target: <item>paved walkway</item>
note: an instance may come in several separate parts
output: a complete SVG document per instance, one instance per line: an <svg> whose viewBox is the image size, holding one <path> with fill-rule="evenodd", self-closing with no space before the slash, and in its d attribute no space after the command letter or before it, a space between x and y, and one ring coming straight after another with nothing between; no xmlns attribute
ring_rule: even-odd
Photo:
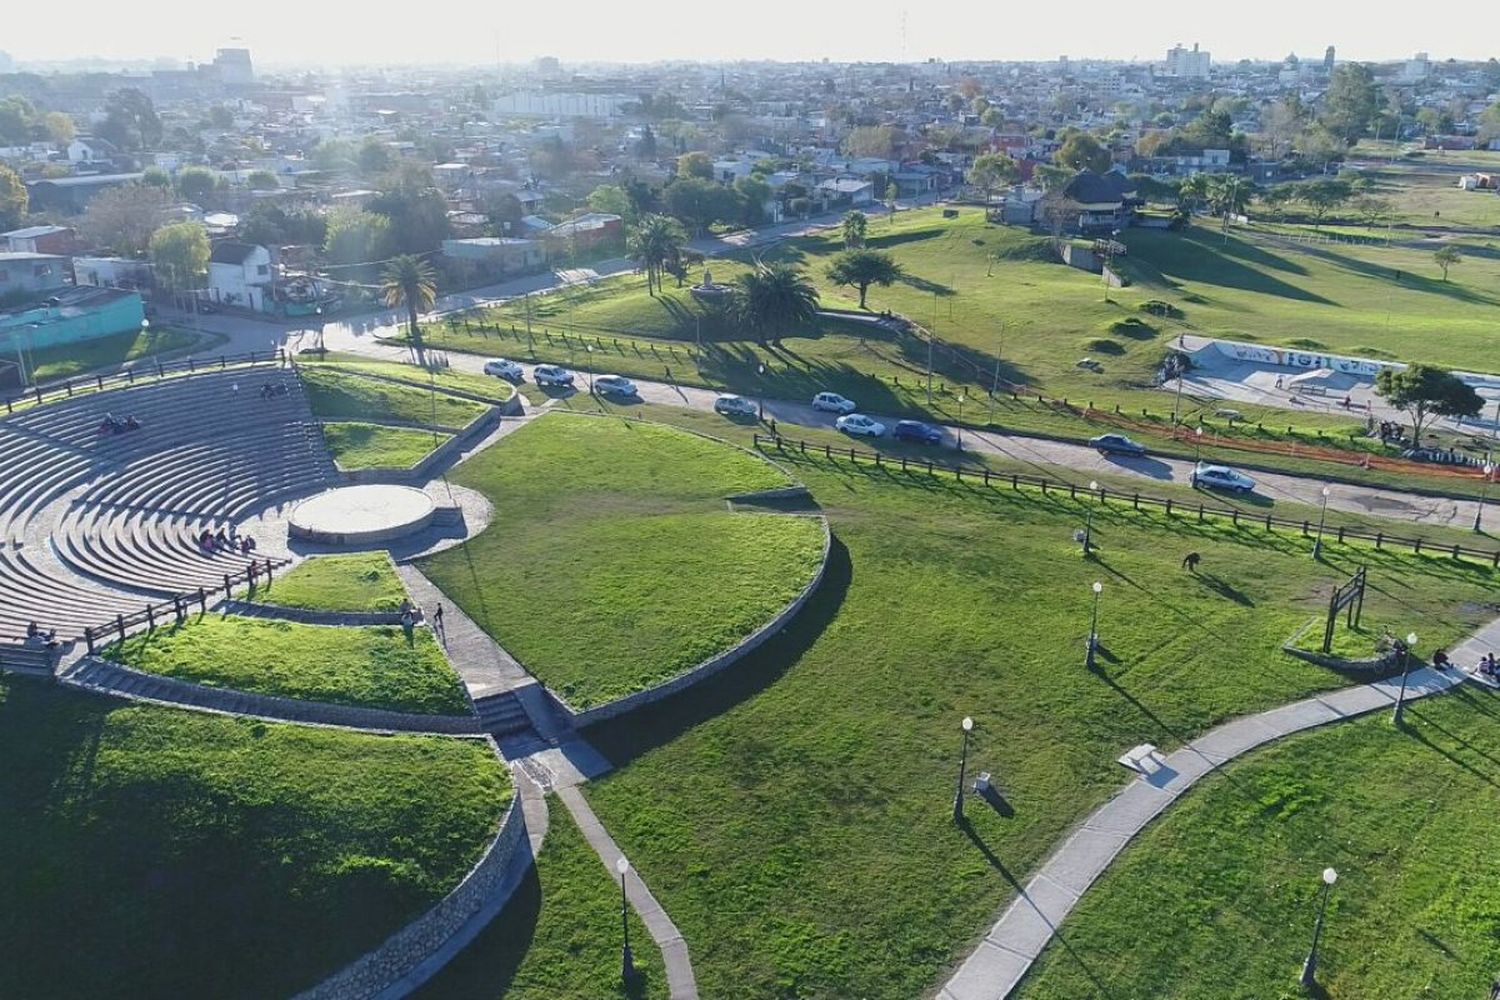
<svg viewBox="0 0 1500 1000"><path fill-rule="evenodd" d="M1221 725L1165 757L1162 769L1152 775L1131 780L1117 795L1098 809L1049 857L939 993L940 1000L1005 1000L1013 991L1082 895L1103 873L1134 836L1204 776L1224 764L1267 743L1312 728L1393 707L1400 684L1399 677L1337 690ZM1407 700L1442 692L1462 683L1469 673L1456 668L1442 673L1427 666L1409 675ZM1455 665L1476 663L1481 652L1500 648L1500 622L1497 618L1449 652Z"/></svg>
<svg viewBox="0 0 1500 1000"><path fill-rule="evenodd" d="M633 867L626 880L626 894L631 906L639 916L659 948L665 965L670 1000L698 1000L698 991L686 944L680 932L640 878ZM614 862L624 854L611 838L576 787L559 788L557 794L612 877L617 877Z"/></svg>

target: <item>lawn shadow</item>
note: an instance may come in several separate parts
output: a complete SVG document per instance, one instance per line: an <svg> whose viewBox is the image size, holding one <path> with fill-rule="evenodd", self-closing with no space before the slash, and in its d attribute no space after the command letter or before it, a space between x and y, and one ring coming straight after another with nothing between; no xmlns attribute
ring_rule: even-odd
<svg viewBox="0 0 1500 1000"><path fill-rule="evenodd" d="M908 272L903 272L898 279L899 282L920 292L934 294L944 298L956 294L954 289L948 285L930 280Z"/></svg>
<svg viewBox="0 0 1500 1000"><path fill-rule="evenodd" d="M434 978L411 994L415 999L467 994L467 989L484 982L493 995L506 995L529 950L537 929L543 902L542 889L536 866L532 863L506 904L478 936L456 955Z"/></svg>
<svg viewBox="0 0 1500 1000"><path fill-rule="evenodd" d="M1252 607L1256 604L1248 595L1217 575L1209 573L1196 574L1200 582L1211 591L1228 600L1246 607Z"/></svg>
<svg viewBox="0 0 1500 1000"><path fill-rule="evenodd" d="M1104 456L1105 461L1120 466L1126 470L1168 483L1172 480L1172 467L1167 463L1157 459L1141 456L1127 456L1114 453L1109 453Z"/></svg>
<svg viewBox="0 0 1500 1000"><path fill-rule="evenodd" d="M666 744L705 721L717 717L768 688L800 660L805 652L817 641L839 612L852 580L852 564L846 547L836 534L830 538L828 561L820 586L787 627L721 673L663 701L617 719L607 720L585 730L588 740L616 767L621 767L646 752Z"/></svg>
<svg viewBox="0 0 1500 1000"><path fill-rule="evenodd" d="M1103 998L1111 1000L1115 995L1104 981L1073 947L1057 925L1045 916L1032 902L1025 888L1015 877L978 833L967 818L959 818L957 825L980 852L990 866L996 870L1035 911L1037 915L1047 926L1055 942L1064 949L1093 984Z"/></svg>

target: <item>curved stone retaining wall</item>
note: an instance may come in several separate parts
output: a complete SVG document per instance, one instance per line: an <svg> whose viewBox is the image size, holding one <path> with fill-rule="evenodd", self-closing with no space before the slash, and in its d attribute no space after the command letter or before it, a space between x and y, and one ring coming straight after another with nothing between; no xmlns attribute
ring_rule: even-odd
<svg viewBox="0 0 1500 1000"><path fill-rule="evenodd" d="M484 854L456 888L426 912L371 951L311 989L297 995L295 1000L350 1000L354 998L396 997L404 995L414 984L404 981L422 962L446 944L489 905L497 893L509 893L517 880L510 877L514 866L530 865L531 858L519 791L512 798L498 832Z"/></svg>
<svg viewBox="0 0 1500 1000"><path fill-rule="evenodd" d="M260 602L237 600L227 600L220 603L218 610L228 614L250 617L284 620L307 624L354 626L398 625L401 621L401 612L345 612L305 609Z"/></svg>
<svg viewBox="0 0 1500 1000"><path fill-rule="evenodd" d="M658 685L582 712L576 712L564 703L576 727L582 727L610 719L659 701L696 684L732 665L785 627L802 609L821 583L826 573L831 545L831 534L826 517L817 514L823 530L823 549L817 572L798 595L773 618L735 646ZM770 516L809 516L805 515L765 515Z"/></svg>
<svg viewBox="0 0 1500 1000"><path fill-rule="evenodd" d="M136 670L98 657L85 657L62 678L68 684L131 699L161 702L225 713L265 718L270 720L308 723L378 731L394 731L459 735L478 735L483 732L477 716L427 715L356 706L310 701L208 686Z"/></svg>

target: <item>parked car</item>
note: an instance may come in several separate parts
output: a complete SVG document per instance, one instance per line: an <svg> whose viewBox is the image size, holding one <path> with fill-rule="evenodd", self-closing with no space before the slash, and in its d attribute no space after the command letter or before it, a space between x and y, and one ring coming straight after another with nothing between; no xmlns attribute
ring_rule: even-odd
<svg viewBox="0 0 1500 1000"><path fill-rule="evenodd" d="M835 426L839 431L854 436L880 437L885 433L885 425L868 416L856 413L841 416L835 422Z"/></svg>
<svg viewBox="0 0 1500 1000"><path fill-rule="evenodd" d="M524 377L524 369L519 363L505 359L493 359L486 362L483 367L483 372L488 375L516 382L522 381Z"/></svg>
<svg viewBox="0 0 1500 1000"><path fill-rule="evenodd" d="M900 420L894 426L892 433L894 439L924 444L936 444L942 441L943 433L937 428L916 420Z"/></svg>
<svg viewBox="0 0 1500 1000"><path fill-rule="evenodd" d="M732 417L739 416L757 416L759 411L757 404L753 401L737 395L729 394L724 394L717 397L714 404L714 410L719 414Z"/></svg>
<svg viewBox="0 0 1500 1000"><path fill-rule="evenodd" d="M557 365L543 364L535 367L533 374L534 380L538 386L572 387L575 379L574 373Z"/></svg>
<svg viewBox="0 0 1500 1000"><path fill-rule="evenodd" d="M815 410L843 414L852 414L857 407L854 401L848 399L835 392L824 391L815 395L812 401L812 405Z"/></svg>
<svg viewBox="0 0 1500 1000"><path fill-rule="evenodd" d="M638 395L637 387L631 380L619 375L607 374L594 377L593 384L595 392L625 397L634 397Z"/></svg>
<svg viewBox="0 0 1500 1000"><path fill-rule="evenodd" d="M1146 451L1145 446L1122 434L1110 433L1090 438L1089 444L1103 454L1122 454L1136 456L1144 455Z"/></svg>
<svg viewBox="0 0 1500 1000"><path fill-rule="evenodd" d="M1194 488L1207 488L1250 493L1255 489L1256 483L1252 478L1221 465L1212 465L1200 462L1195 466L1191 476L1191 483Z"/></svg>

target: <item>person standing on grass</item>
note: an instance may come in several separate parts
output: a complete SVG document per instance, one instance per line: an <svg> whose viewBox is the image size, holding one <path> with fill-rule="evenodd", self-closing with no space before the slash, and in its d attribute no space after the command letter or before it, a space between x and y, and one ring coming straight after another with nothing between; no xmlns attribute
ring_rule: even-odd
<svg viewBox="0 0 1500 1000"><path fill-rule="evenodd" d="M445 631L443 617L443 607L440 603L436 605L433 617L433 623L435 630L441 633Z"/></svg>

